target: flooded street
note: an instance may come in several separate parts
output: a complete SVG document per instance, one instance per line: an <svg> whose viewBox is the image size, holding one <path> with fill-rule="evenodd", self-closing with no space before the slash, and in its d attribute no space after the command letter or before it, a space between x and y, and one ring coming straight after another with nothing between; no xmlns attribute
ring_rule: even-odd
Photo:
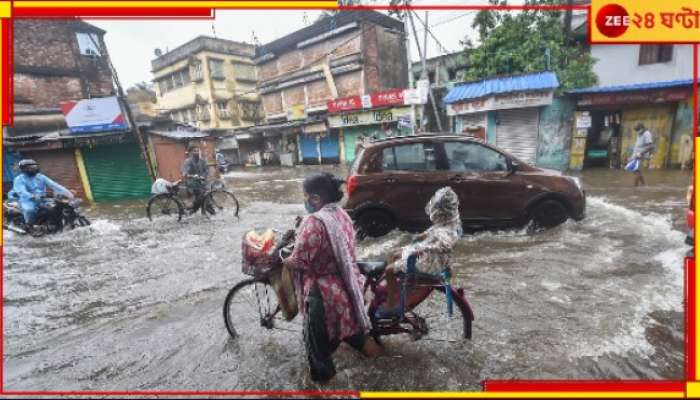
<svg viewBox="0 0 700 400"><path fill-rule="evenodd" d="M586 219L533 235L524 231L488 232L464 237L456 247L453 285L463 287L475 313L473 340L455 344L425 339L415 342L405 336L387 337L384 356L368 361L343 344L335 355L338 374L329 384L315 385L310 379L300 331L266 331L258 326L242 327L242 337L233 341L224 327L221 308L229 288L246 277L240 273L241 236L252 228L273 227L282 230L290 228L296 215L304 213L301 182L305 173L319 168L230 172L226 182L241 201L240 221L223 214L209 220L200 215L184 217L182 222L152 223L145 216L145 201L93 206L86 211L93 226L36 240L5 232L4 278L5 300L5 390L244 390L249 389L480 390L483 379L683 379L684 362L683 279L685 193L691 172L659 171L647 173L648 188L632 189L632 176L621 171L587 170L582 176L588 198ZM395 231L382 238L362 241L357 253L361 259L377 259L413 239L411 234ZM326 168L344 177L346 168Z"/></svg>

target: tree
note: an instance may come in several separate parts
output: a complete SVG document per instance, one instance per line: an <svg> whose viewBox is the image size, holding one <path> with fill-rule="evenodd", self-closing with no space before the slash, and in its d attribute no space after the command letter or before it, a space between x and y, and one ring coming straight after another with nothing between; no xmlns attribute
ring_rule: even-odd
<svg viewBox="0 0 700 400"><path fill-rule="evenodd" d="M465 80L477 80L502 75L511 75L544 71L555 71L560 82L559 91L595 85L598 79L592 70L595 59L577 43L569 43L566 39L566 31L559 11L541 10L526 10L514 15L509 12L484 10L479 12L472 26L479 32L480 40L479 46L475 46L468 40L462 42L468 63L464 76ZM526 0L525 5L551 5L559 2L552 0Z"/></svg>

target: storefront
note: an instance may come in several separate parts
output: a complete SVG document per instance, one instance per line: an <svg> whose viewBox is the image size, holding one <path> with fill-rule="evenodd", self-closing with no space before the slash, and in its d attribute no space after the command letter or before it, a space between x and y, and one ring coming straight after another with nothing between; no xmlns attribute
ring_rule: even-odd
<svg viewBox="0 0 700 400"><path fill-rule="evenodd" d="M242 130L236 131L235 137L238 147L239 156L242 164L247 166L280 165L290 166L297 163L299 146L302 136L302 128L306 122L301 120L294 121L259 125Z"/></svg>
<svg viewBox="0 0 700 400"><path fill-rule="evenodd" d="M198 146L202 157L210 167L210 176L218 176L218 171L215 167L215 138L209 136L209 135L197 130L187 129L175 129L173 130L149 130L148 135L149 145L154 158L156 162L156 166L158 177L171 181L175 181L181 179L181 168L187 156L186 154L187 150L190 146Z"/></svg>
<svg viewBox="0 0 700 400"><path fill-rule="evenodd" d="M217 147L222 154L229 165L241 165L241 163L238 146L238 142L236 140L234 135L229 137L224 137L219 140Z"/></svg>
<svg viewBox="0 0 700 400"><path fill-rule="evenodd" d="M393 89L361 96L357 96L333 100L326 102L329 114L328 119L329 135L331 142L337 136L340 148L339 161L351 163L355 158L359 147L364 141L411 134L411 108L404 105L404 89Z"/></svg>
<svg viewBox="0 0 700 400"><path fill-rule="evenodd" d="M640 122L653 134L655 150L649 163L649 168L664 168L678 166L687 155L688 138L692 137L691 126L692 117L691 104L691 87L689 81L675 81L648 84L580 89L572 92L576 99L575 123L572 142L570 168L577 169L599 167L621 168L632 155L634 146L638 136L633 127Z"/></svg>
<svg viewBox="0 0 700 400"><path fill-rule="evenodd" d="M558 87L558 81L554 73L547 72L535 74L492 79L455 86L447 95L444 100L447 105L447 115L453 119L453 132L475 137L486 141L499 147L525 162L535 164L537 160L541 112L544 108L553 104L553 90Z"/></svg>

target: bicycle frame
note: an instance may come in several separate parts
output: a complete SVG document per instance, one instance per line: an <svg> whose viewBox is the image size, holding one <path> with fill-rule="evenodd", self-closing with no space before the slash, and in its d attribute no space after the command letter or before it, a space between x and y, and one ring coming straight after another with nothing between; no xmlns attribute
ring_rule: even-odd
<svg viewBox="0 0 700 400"><path fill-rule="evenodd" d="M403 333L411 334L422 327L417 326L416 321L406 315L430 296L436 290L449 293L449 297L468 313L467 317L471 320L475 319L473 311L465 296L462 288L455 288L445 282L443 278L437 275L418 272L410 272L400 275L401 290L400 313L397 318L383 319L381 324L375 319L374 314L387 299L387 289L380 284L384 279L384 275L378 278L367 277L364 291L370 290L373 295L372 301L369 308L370 318L373 322L373 334L379 336ZM471 324L466 333L466 338L471 339ZM409 324L412 328L405 328L401 324ZM406 293L410 287L411 293Z"/></svg>

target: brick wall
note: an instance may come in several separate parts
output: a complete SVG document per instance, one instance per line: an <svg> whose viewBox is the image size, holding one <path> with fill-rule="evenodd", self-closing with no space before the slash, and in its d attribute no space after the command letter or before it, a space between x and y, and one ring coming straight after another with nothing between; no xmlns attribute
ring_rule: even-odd
<svg viewBox="0 0 700 400"><path fill-rule="evenodd" d="M80 99L82 95L80 80L76 77L63 77L35 76L17 73L14 76L14 84L15 96L20 100L29 102L33 108L58 108L61 101L75 99Z"/></svg>
<svg viewBox="0 0 700 400"><path fill-rule="evenodd" d="M67 100L109 95L114 92L111 74L108 63L109 55L104 53L101 57L94 58L80 54L76 32L97 33L102 50L106 48L102 35L80 20L20 19L14 21L14 64L15 68L14 87L16 102L22 103L22 109L43 108L53 108L58 106L61 101Z"/></svg>

